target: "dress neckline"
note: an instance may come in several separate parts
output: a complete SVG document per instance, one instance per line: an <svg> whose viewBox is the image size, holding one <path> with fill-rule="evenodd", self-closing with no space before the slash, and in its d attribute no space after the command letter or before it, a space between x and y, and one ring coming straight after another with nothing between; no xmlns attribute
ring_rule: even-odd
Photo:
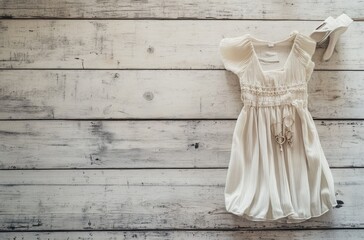
<svg viewBox="0 0 364 240"><path fill-rule="evenodd" d="M260 72L265 76L266 73L271 72L286 72L288 63L290 60L292 56L296 46L299 33L297 30L291 32L290 36L282 40L276 41L269 41L257 38L250 34L246 34L248 35L248 41L251 47L252 53L253 54L258 66ZM285 61L285 62L281 68L266 70L263 69L260 62L254 46L252 40L256 41L257 42L271 44L277 44L282 43L293 40L293 44L292 45L289 53Z"/></svg>

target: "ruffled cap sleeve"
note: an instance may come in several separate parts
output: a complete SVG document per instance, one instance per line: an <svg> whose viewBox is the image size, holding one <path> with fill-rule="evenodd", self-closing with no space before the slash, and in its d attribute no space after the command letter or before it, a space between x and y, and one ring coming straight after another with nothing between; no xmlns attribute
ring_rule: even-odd
<svg viewBox="0 0 364 240"><path fill-rule="evenodd" d="M305 35L301 35L301 37L298 42L299 47L298 50L299 50L301 54L300 53L301 58L306 70L306 81L309 81L313 72L315 65L316 64L312 61L312 57L315 52L317 43L312 39L309 37Z"/></svg>
<svg viewBox="0 0 364 240"><path fill-rule="evenodd" d="M251 52L249 48L248 41L248 34L243 35L243 36L227 38L223 38L220 42L219 47L219 54L224 66L224 68L238 75L243 72L248 63Z"/></svg>

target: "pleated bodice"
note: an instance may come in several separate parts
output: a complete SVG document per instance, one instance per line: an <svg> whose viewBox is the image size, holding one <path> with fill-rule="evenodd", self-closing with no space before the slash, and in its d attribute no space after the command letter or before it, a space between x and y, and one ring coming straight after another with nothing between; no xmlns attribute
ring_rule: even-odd
<svg viewBox="0 0 364 240"><path fill-rule="evenodd" d="M315 64L310 58L315 50L316 42L301 34L297 31L293 31L288 39L274 43L276 44L285 43L293 38L293 43L289 54L282 69L263 70L254 49L253 42L264 43L267 42L254 37L249 34L246 34L240 37L222 39L220 43L220 51L226 69L235 73L239 78L241 90L241 98L244 103L255 106L265 106L280 105L284 103L290 103L294 100L307 104L307 84L313 71Z"/></svg>

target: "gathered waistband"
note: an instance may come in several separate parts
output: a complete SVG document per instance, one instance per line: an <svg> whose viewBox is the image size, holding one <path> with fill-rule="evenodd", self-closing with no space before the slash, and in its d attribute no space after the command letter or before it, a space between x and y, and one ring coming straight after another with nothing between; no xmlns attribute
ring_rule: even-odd
<svg viewBox="0 0 364 240"><path fill-rule="evenodd" d="M303 106L307 106L307 101L308 97L307 90L307 84L302 83L285 86L275 86L271 87L263 86L257 86L247 85L241 84L241 99L243 103L247 105L263 107L272 106L284 105L285 104L299 103Z"/></svg>
<svg viewBox="0 0 364 240"><path fill-rule="evenodd" d="M257 101L244 99L243 102L244 106L255 107L272 107L286 105L294 105L298 106L299 105L303 107L308 107L307 101L305 100L296 100L298 99L291 101L293 100L279 101Z"/></svg>

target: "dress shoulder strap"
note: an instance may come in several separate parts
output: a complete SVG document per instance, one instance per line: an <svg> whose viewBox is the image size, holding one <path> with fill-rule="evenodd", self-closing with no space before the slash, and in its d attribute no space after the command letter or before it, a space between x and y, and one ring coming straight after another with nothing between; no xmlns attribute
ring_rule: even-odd
<svg viewBox="0 0 364 240"><path fill-rule="evenodd" d="M308 58L311 58L315 51L316 47L316 42L308 36L304 35L305 34L300 34L299 36L298 43L299 47L305 52Z"/></svg>
<svg viewBox="0 0 364 240"><path fill-rule="evenodd" d="M315 52L316 46L316 42L308 36L304 35L305 34L300 34L298 39L297 40L297 53L298 57L301 61L306 69L306 74L307 80L309 80L316 64L312 61L312 57Z"/></svg>
<svg viewBox="0 0 364 240"><path fill-rule="evenodd" d="M220 57L224 65L225 69L231 71L239 76L244 70L248 64L252 53L249 44L249 34L244 34L244 35L236 37L223 38L220 42L219 47L219 51Z"/></svg>

